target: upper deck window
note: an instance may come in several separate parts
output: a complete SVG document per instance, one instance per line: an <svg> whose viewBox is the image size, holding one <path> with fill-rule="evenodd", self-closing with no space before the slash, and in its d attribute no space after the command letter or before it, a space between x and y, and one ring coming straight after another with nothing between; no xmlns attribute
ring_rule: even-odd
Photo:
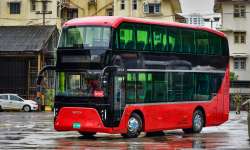
<svg viewBox="0 0 250 150"><path fill-rule="evenodd" d="M171 27L166 27L158 25L141 24L129 23L122 23L117 30L116 40L114 43L116 44L116 48L125 50L142 51L148 51L172 53L179 53L197 55L203 55L224 56L228 56L228 46L227 39L213 33L207 31L201 30L197 30L189 28Z"/></svg>
<svg viewBox="0 0 250 150"><path fill-rule="evenodd" d="M85 26L80 26L78 27L70 27L63 29L58 47L61 48L109 48L111 30L110 27L105 27Z"/></svg>
<svg viewBox="0 0 250 150"><path fill-rule="evenodd" d="M119 31L119 44L121 49L135 49L135 35L134 26L131 24L130 24L125 23L121 25Z"/></svg>

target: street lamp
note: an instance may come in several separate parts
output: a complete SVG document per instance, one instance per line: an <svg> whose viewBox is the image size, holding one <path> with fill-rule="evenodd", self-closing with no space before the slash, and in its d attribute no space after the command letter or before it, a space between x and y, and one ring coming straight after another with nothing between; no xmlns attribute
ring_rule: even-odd
<svg viewBox="0 0 250 150"><path fill-rule="evenodd" d="M213 22L215 22L214 18L213 17L209 19L209 20L211 24L211 28L213 29Z"/></svg>

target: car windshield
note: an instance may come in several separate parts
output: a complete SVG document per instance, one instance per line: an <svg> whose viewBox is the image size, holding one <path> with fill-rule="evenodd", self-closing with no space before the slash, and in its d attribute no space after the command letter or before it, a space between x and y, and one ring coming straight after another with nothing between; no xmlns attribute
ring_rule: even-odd
<svg viewBox="0 0 250 150"><path fill-rule="evenodd" d="M80 26L78 27L68 27L63 29L60 39L59 46L57 47L62 48L105 48L109 48L111 29L110 27L106 27L86 26Z"/></svg>
<svg viewBox="0 0 250 150"><path fill-rule="evenodd" d="M97 91L101 91L100 84L99 85L98 75L88 75L87 73L71 72L58 72L57 75L56 94L56 95L61 96L83 96L90 97L95 95L93 94Z"/></svg>

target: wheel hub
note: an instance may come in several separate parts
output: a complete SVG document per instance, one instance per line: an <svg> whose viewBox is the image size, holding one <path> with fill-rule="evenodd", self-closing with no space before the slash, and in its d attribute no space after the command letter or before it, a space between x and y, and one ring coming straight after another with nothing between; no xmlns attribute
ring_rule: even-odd
<svg viewBox="0 0 250 150"><path fill-rule="evenodd" d="M194 125L196 129L200 129L202 126L202 119L200 115L199 114L195 116L194 121Z"/></svg>
<svg viewBox="0 0 250 150"><path fill-rule="evenodd" d="M138 120L133 117L129 119L128 124L128 130L131 132L137 132L138 128L139 128L139 124Z"/></svg>

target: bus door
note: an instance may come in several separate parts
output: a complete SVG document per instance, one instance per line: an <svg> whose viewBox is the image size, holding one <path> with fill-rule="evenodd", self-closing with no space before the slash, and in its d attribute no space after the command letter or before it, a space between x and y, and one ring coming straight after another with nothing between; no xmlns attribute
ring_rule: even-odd
<svg viewBox="0 0 250 150"><path fill-rule="evenodd" d="M121 118L125 105L125 76L123 75L116 74L114 77L114 83L113 81L114 85L113 87L114 91L112 92L114 92L113 96L114 101L113 105L114 115L114 122L119 122Z"/></svg>

